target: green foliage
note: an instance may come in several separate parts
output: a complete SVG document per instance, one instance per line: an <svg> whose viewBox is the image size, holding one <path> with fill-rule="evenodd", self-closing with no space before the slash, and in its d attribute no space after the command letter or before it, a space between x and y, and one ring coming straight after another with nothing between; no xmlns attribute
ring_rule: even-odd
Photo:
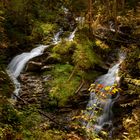
<svg viewBox="0 0 140 140"><path fill-rule="evenodd" d="M4 70L5 66L2 67L0 67L0 92L1 96L11 97L11 93L13 92L14 88L14 87L8 75ZM0 60L0 65L2 66L2 64L1 64L3 61L4 60ZM2 55L0 58L1 59Z"/></svg>
<svg viewBox="0 0 140 140"><path fill-rule="evenodd" d="M41 117L37 110L32 106L24 108L21 110L16 109L12 100L5 98L7 97L2 96L0 99L0 139L8 139L25 138L31 138L33 134L32 135L32 130L36 128L41 122Z"/></svg>
<svg viewBox="0 0 140 140"><path fill-rule="evenodd" d="M5 104L1 105L0 110L1 108L0 114L1 122L5 124L11 125L14 129L19 129L18 126L20 125L21 121L20 114L12 105L8 104L9 103L5 100L6 101ZM3 100L4 102L4 99L0 99Z"/></svg>
<svg viewBox="0 0 140 140"><path fill-rule="evenodd" d="M66 138L66 136L65 132L53 129L54 130L48 130L44 132L41 131L43 130L36 130L33 132L34 136L34 139L37 140L53 140L51 139L58 140L62 140Z"/></svg>
<svg viewBox="0 0 140 140"><path fill-rule="evenodd" d="M41 116L40 115L35 107L31 106L31 107L24 108L24 110L22 110L23 115L22 118L23 119L22 126L26 128L27 129L31 129L38 125L39 123L40 125L41 120Z"/></svg>
<svg viewBox="0 0 140 140"><path fill-rule="evenodd" d="M105 44L105 43L100 40L97 39L95 42L96 46L97 46L104 50L109 48L109 46Z"/></svg>
<svg viewBox="0 0 140 140"><path fill-rule="evenodd" d="M49 23L39 22L38 21L34 23L34 28L33 29L30 37L32 37L30 38L34 40L37 39L38 40L44 38L51 33L52 33L56 26L57 25Z"/></svg>
<svg viewBox="0 0 140 140"><path fill-rule="evenodd" d="M51 22L57 21L56 16L59 18L59 14L58 16L59 12L58 10L56 11L49 11L48 9L46 16L47 14L46 19L47 21L53 23ZM61 20L62 20L62 19L61 18Z"/></svg>
<svg viewBox="0 0 140 140"><path fill-rule="evenodd" d="M63 65L57 64L56 66L55 64L55 67L52 71L54 79L55 80L53 80L49 83L51 87L51 89L49 95L51 99L56 101L55 103L59 106L64 106L72 95L74 95L75 91L78 86L80 82L80 78L79 77L75 75L69 82L68 79L73 69L73 66L72 66L68 64Z"/></svg>
<svg viewBox="0 0 140 140"><path fill-rule="evenodd" d="M100 58L96 55L92 48L93 47L88 44L78 44L75 52L74 53L72 59L73 57L73 61L75 64L76 65L80 68L84 69L88 69L92 67L94 67L95 64L100 64L101 62Z"/></svg>
<svg viewBox="0 0 140 140"><path fill-rule="evenodd" d="M52 59L59 61L57 62L62 62L63 60L62 61L62 56L59 54L55 53L51 53L50 58L54 58Z"/></svg>
<svg viewBox="0 0 140 140"><path fill-rule="evenodd" d="M58 11L57 10L51 11L49 8L48 2L44 1L34 0L12 0L14 1L4 2L5 8L4 7L5 17L5 21L4 23L8 37L12 42L15 42L19 44L23 44L27 42L31 43L34 42L38 42L42 40L42 38L49 34L55 28L55 24L51 24L50 21L54 23L56 15L58 15Z"/></svg>
<svg viewBox="0 0 140 140"><path fill-rule="evenodd" d="M72 117L72 121L71 125L72 129L76 130L75 131L80 133L85 136L90 140L102 140L102 138L99 138L98 134L94 132L93 127L87 127L87 125L94 126L96 122L97 118L99 114L100 113L98 112L102 109L96 106L98 105L95 104L91 107L86 108L86 110L81 110L80 114L76 115L77 116ZM91 114L89 112L93 110L94 108L94 116L91 116ZM101 133L104 134L104 138L107 134L107 133L103 131L99 133ZM99 111L96 111L95 109L96 107Z"/></svg>
<svg viewBox="0 0 140 140"><path fill-rule="evenodd" d="M65 55L69 54L70 56L70 53L74 52L75 49L77 44L75 43L77 42L69 42L65 40L62 40L61 43L60 43L53 48L52 51L55 53L57 53L61 55Z"/></svg>
<svg viewBox="0 0 140 140"><path fill-rule="evenodd" d="M75 15L78 14L78 15L83 12L87 11L88 7L88 1L82 0L75 0L77 1L73 0L64 0L64 2L63 2L67 8L71 10Z"/></svg>
<svg viewBox="0 0 140 140"><path fill-rule="evenodd" d="M64 63L71 62L72 61L72 57L71 59L73 53L75 49L77 44L75 43L77 42L69 42L65 40L61 40L63 41L57 45L53 47L52 52L50 57L51 57L59 61L60 62Z"/></svg>

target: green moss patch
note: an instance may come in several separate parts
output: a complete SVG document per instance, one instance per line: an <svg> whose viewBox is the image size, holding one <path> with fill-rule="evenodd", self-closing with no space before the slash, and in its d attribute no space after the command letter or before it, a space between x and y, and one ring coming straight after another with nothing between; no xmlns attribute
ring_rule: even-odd
<svg viewBox="0 0 140 140"><path fill-rule="evenodd" d="M14 89L14 87L10 79L9 78L9 77L5 71L1 68L0 69L0 97L1 95L4 96L11 97L11 95Z"/></svg>
<svg viewBox="0 0 140 140"><path fill-rule="evenodd" d="M63 65L57 64L51 72L53 76L53 80L51 80L51 82L47 83L50 85L51 89L49 93L49 95L50 99L54 102L50 102L57 105L58 106L64 106L67 102L69 98L69 97L73 96L80 83L80 79L81 79L78 75L74 75L69 82L69 80L68 80L72 72L73 68L73 66L68 64Z"/></svg>
<svg viewBox="0 0 140 140"><path fill-rule="evenodd" d="M73 61L75 64L76 65L81 68L84 69L88 69L92 67L94 67L95 64L99 64L99 66L102 62L100 57L96 54L95 53L93 50L91 45L89 44L83 43L85 44L78 44L75 52L74 53L72 59L73 57Z"/></svg>

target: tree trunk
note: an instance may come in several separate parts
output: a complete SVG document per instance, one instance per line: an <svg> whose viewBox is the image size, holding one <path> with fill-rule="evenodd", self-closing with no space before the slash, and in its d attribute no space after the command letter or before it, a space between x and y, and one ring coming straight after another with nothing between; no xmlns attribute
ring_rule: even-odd
<svg viewBox="0 0 140 140"><path fill-rule="evenodd" d="M113 9L113 14L114 12L113 16L115 20L115 30L117 33L117 0L114 0Z"/></svg>
<svg viewBox="0 0 140 140"><path fill-rule="evenodd" d="M92 0L88 0L88 17L89 29L91 29L93 17L92 19Z"/></svg>

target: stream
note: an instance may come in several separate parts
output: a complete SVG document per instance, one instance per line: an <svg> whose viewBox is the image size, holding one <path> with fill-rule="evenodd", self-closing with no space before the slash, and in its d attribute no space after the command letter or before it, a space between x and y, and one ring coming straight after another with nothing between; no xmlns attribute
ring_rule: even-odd
<svg viewBox="0 0 140 140"><path fill-rule="evenodd" d="M85 122L83 122L83 124L86 128L97 132L97 133L106 128L111 131L113 129L113 125L112 121L113 117L112 106L119 96L119 94L117 94L114 98L112 95L108 94L104 100L101 100L97 94L95 93L97 92L91 92L89 101L87 105L87 110L84 112L89 119L88 118L89 121ZM51 46L49 45L37 45L37 47L33 49L29 52L25 52L21 54L14 57L9 64L7 68L7 72L9 76L13 82L15 86L15 90L14 90L12 98L15 99L19 96L19 93L21 89L21 85L18 79L19 76L24 69L25 65L29 62L28 61L35 57L42 55L45 49ZM101 76L96 79L95 84L96 85L95 90L98 88L97 85L103 85L103 87L99 90L103 93L105 89L104 88L108 86L113 86L116 82L118 85L120 79L118 76L119 67L122 62L124 58L124 56L122 55L120 55L119 60L116 64L108 70L108 73ZM51 45L56 45L60 42L61 42L60 36L63 32L63 30L61 28L53 37ZM77 28L75 28L73 32L69 33L71 34L64 40L70 41L73 41L73 39L77 30ZM96 112L100 107L101 111L100 115L96 118L96 122L94 125L92 121L90 121L95 116L96 116ZM92 108L92 110L88 110L88 108Z"/></svg>
<svg viewBox="0 0 140 140"><path fill-rule="evenodd" d="M114 102L118 99L119 95L119 93L118 92L116 96L115 94L115 98L113 95L106 93L107 92L111 91L114 84L118 85L120 79L118 75L119 67L122 62L124 59L125 58L124 55L120 54L119 61L120 62L118 62L108 70L107 74L101 75L103 76L98 77L94 84L95 86L95 91L90 93L90 97L89 102L88 102L86 111L84 112L87 117L88 115L88 121L83 123L87 130L96 131L94 132L98 133L103 130L109 130L109 135L112 136L113 127L113 123L112 120L114 116L113 115L112 109ZM103 98L97 93L96 92L98 89L100 84L101 88L99 89L99 93L104 92L105 92L106 95L105 98ZM104 89L107 87L109 87L109 90L107 91ZM89 120L92 120L93 118L94 122L93 122ZM96 114L98 113L99 110L100 112L100 114ZM89 109L90 107L90 111Z"/></svg>
<svg viewBox="0 0 140 140"><path fill-rule="evenodd" d="M63 31L61 28L54 36L52 40L52 41L51 45L37 45L37 47L32 49L30 52L25 52L14 57L9 64L7 68L7 72L10 78L13 82L15 87L15 89L12 96L13 99L16 99L17 96L19 96L19 94L21 86L19 80L18 82L18 78L20 74L23 70L25 66L28 62L30 60L33 58L34 58L43 54L44 50L52 45L56 45L62 40L58 37L63 33ZM76 29L72 32L70 34L66 39L68 41L73 41L74 35L75 37L75 33L77 30L77 28L74 28Z"/></svg>

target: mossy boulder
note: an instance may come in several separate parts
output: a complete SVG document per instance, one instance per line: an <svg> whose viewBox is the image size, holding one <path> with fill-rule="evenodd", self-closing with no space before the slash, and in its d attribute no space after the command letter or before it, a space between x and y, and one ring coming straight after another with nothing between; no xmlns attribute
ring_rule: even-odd
<svg viewBox="0 0 140 140"><path fill-rule="evenodd" d="M0 96L4 96L11 97L12 93L14 89L14 86L11 80L10 80L8 75L4 69L0 67Z"/></svg>

